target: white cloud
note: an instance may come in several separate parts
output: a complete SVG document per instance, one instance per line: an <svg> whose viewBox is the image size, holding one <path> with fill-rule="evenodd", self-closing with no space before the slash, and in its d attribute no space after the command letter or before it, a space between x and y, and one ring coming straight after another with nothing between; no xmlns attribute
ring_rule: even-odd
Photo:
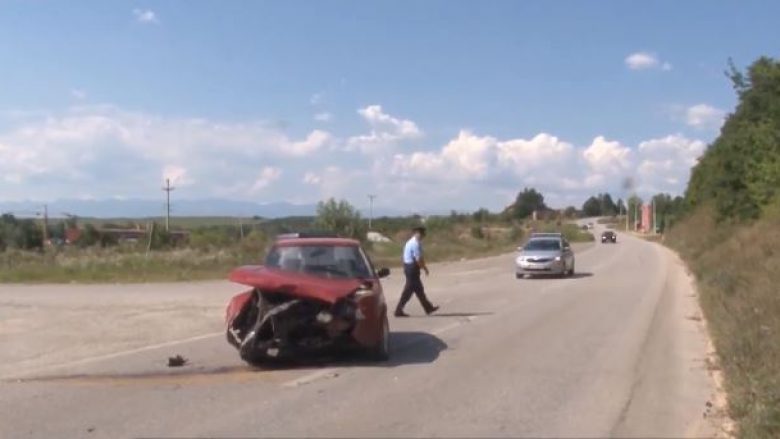
<svg viewBox="0 0 780 439"><path fill-rule="evenodd" d="M497 189L518 190L524 186L533 186L545 193L552 193L566 202L578 197L583 199L597 191L611 191L617 194L621 193L621 181L625 176L635 174L640 183L639 192L647 194L654 191L664 191L677 194L681 193L688 178L691 168L706 148L703 142L676 135L644 141L634 149L599 135L588 146L577 147L548 133L540 133L530 139L499 140L489 136L477 136L467 131L462 132L438 151L422 151L394 155L389 167L380 162L375 168L379 173L388 168L389 177L396 179L400 177L409 184L416 181L426 182L430 185L441 184L456 191L466 191L465 187L481 188L486 193Z"/></svg>
<svg viewBox="0 0 780 439"><path fill-rule="evenodd" d="M541 133L530 139L513 139L498 143L498 163L518 175L526 175L532 170L544 167L550 170L557 167L559 163L566 161L570 158L574 148L570 143L565 142L554 136L546 133Z"/></svg>
<svg viewBox="0 0 780 439"><path fill-rule="evenodd" d="M249 192L257 192L267 187L280 178L282 174L282 170L274 167L266 166L261 171L259 175L255 180Z"/></svg>
<svg viewBox="0 0 780 439"><path fill-rule="evenodd" d="M495 147L496 140L491 137L483 137L477 136L468 131L462 130L457 137L448 143L442 150L441 154L442 158L449 161L457 171L470 177L480 178L485 176L491 163L493 150Z"/></svg>
<svg viewBox="0 0 780 439"><path fill-rule="evenodd" d="M631 161L631 150L616 141L608 141L602 136L598 136L593 141L589 147L582 151L582 155L590 168L598 172L621 172L630 167Z"/></svg>
<svg viewBox="0 0 780 439"><path fill-rule="evenodd" d="M381 152L390 146L398 142L415 139L422 137L423 133L414 122L410 120L397 118L385 113L380 105L370 105L366 107L358 110L358 114L370 125L371 129L370 133L362 135L350 137L347 141L347 150L353 150L358 149L366 153L374 153Z"/></svg>
<svg viewBox="0 0 780 439"><path fill-rule="evenodd" d="M314 120L320 122L330 122L332 119L332 114L328 112L321 112L314 115Z"/></svg>
<svg viewBox="0 0 780 439"><path fill-rule="evenodd" d="M62 113L25 119L10 130L0 132L0 174L3 180L16 183L20 191L27 189L42 197L62 196L62 192L58 193L44 191L40 181L56 182L57 191L67 191L67 185L75 186L100 183L109 194L158 189L161 169L167 174L176 175L181 169L179 185L194 184L207 185L216 191L222 182L254 182L253 167L273 161L291 161L302 160L320 152L332 137L327 131L314 130L301 139L293 139L273 125L260 121L217 121L194 118L173 118L124 110L109 106L83 106L72 108ZM241 186L235 186L235 194L219 192L220 195L240 195Z"/></svg>
<svg viewBox="0 0 780 439"><path fill-rule="evenodd" d="M155 12L149 9L134 9L133 14L137 22L145 24L158 24L159 20Z"/></svg>
<svg viewBox="0 0 780 439"><path fill-rule="evenodd" d="M307 155L315 152L323 147L331 140L332 136L328 132L320 130L314 130L308 135L306 139L298 142L290 143L286 145L282 144L282 149L287 153L292 155L299 156Z"/></svg>
<svg viewBox="0 0 780 439"><path fill-rule="evenodd" d="M416 152L408 155L396 154L393 159L392 172L401 175L416 175L428 178L449 180L468 179L478 179L486 176L495 159L495 152L496 138L478 136L466 130L461 130L457 136L447 144L438 152Z"/></svg>
<svg viewBox="0 0 780 439"><path fill-rule="evenodd" d="M309 100L311 105L315 106L319 105L323 102L324 98L324 93L322 92L313 93Z"/></svg>
<svg viewBox="0 0 780 439"><path fill-rule="evenodd" d="M637 52L631 54L625 58L624 62L629 69L634 70L660 69L664 71L669 71L672 69L672 65L668 62L661 62L656 54L647 52Z"/></svg>
<svg viewBox="0 0 780 439"><path fill-rule="evenodd" d="M163 168L162 175L162 179L164 180L168 179L172 185L186 186L193 184L193 180L188 177L187 169L181 166L175 165L167 165Z"/></svg>
<svg viewBox="0 0 780 439"><path fill-rule="evenodd" d="M368 171L353 166L345 167L334 165L328 165L319 175L320 181L319 186L320 190L319 195L320 200L332 197L339 198L347 198L351 197L362 200L365 199L365 191L372 177Z"/></svg>
<svg viewBox="0 0 780 439"><path fill-rule="evenodd" d="M302 180L303 183L311 185L319 185L322 181L321 177L316 174L311 172L307 172L304 176Z"/></svg>
<svg viewBox="0 0 780 439"><path fill-rule="evenodd" d="M723 123L725 116L725 112L722 110L706 104L697 104L686 109L686 123L690 126L701 129L706 128L719 128Z"/></svg>
<svg viewBox="0 0 780 439"><path fill-rule="evenodd" d="M389 127L391 131L396 133L400 136L407 137L413 137L420 136L422 133L414 122L403 119L399 119L384 113L380 105L371 105L357 111L373 127Z"/></svg>
<svg viewBox="0 0 780 439"><path fill-rule="evenodd" d="M404 209L475 208L483 205L492 208L525 186L537 187L553 203L584 199L596 192L610 191L622 195L620 181L630 173L637 177L639 194L662 190L677 194L683 191L690 170L706 147L703 142L677 134L628 145L601 135L584 145L576 145L545 131L530 137L504 139L463 129L437 147L412 149L402 153L391 148L377 150L369 157L354 150L335 154L330 146L340 145L330 132L316 129L294 138L273 124L262 121L230 121L183 117L170 117L124 110L110 106L79 106L60 113L44 113L8 122L13 128L0 130L0 182L4 183L4 199L74 197L88 187L96 198L119 196L152 198L160 195L160 176L173 179L179 197L211 197L250 198L262 191L277 200L316 201L329 196L344 197L354 202L365 201L365 193L378 193L386 206L403 205ZM361 112L376 138L395 143L417 138L422 132L413 122L385 113L379 106L370 106Z"/></svg>
<svg viewBox="0 0 780 439"><path fill-rule="evenodd" d="M635 164L639 178L639 190L647 193L664 191L678 193L682 192L681 182L688 182L691 168L697 163L700 156L704 153L706 146L702 141L688 138L679 134L675 134L661 138L651 139L640 143L637 149L638 158Z"/></svg>
<svg viewBox="0 0 780 439"><path fill-rule="evenodd" d="M87 94L84 90L78 89L72 89L70 92L71 96L75 99L80 101L86 99L87 95Z"/></svg>

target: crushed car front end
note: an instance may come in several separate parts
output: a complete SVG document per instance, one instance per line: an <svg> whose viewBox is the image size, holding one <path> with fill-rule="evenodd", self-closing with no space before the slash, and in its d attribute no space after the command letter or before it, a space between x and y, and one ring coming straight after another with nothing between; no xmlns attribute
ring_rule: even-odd
<svg viewBox="0 0 780 439"><path fill-rule="evenodd" d="M388 329L386 306L382 294L370 282L354 285L342 284L343 294L322 294L322 289L317 290L317 286L304 283L295 283L296 279L290 278L287 283L280 283L276 289L271 285L260 285L234 297L228 305L226 313L226 326L228 342L237 348L242 359L253 364L296 357L332 349L360 348L376 355L378 360L387 355L386 350ZM311 294L306 291L319 291Z"/></svg>

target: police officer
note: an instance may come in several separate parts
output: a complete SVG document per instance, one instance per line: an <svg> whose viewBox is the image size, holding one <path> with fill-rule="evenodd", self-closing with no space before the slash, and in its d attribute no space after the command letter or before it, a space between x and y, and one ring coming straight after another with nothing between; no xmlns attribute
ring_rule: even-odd
<svg viewBox="0 0 780 439"><path fill-rule="evenodd" d="M411 297L412 293L416 295L427 315L429 315L438 310L439 306L434 306L426 297L421 279L421 269L427 276L429 272L423 256L422 241L425 237L426 229L422 227L413 228L414 234L406 243L404 247L403 258L405 279L405 284L402 292L401 297L395 312L395 317L407 317L409 316L402 310Z"/></svg>

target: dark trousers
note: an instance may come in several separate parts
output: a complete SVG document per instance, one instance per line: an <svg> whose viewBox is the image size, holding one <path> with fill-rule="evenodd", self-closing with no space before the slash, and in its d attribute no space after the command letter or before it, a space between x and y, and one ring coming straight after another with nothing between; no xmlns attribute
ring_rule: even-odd
<svg viewBox="0 0 780 439"><path fill-rule="evenodd" d="M416 295L426 313L430 311L433 307L433 306L426 296L421 278L421 271L417 264L404 264L405 283L398 306L397 305L396 311L402 311L407 302L410 300L413 293Z"/></svg>

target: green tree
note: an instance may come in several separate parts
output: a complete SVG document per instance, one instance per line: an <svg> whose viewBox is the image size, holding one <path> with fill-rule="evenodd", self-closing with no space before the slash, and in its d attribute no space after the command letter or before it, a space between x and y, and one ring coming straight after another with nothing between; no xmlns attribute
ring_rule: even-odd
<svg viewBox="0 0 780 439"><path fill-rule="evenodd" d="M584 203L582 208L584 216L589 217L602 216L602 207L601 203L599 199L591 195Z"/></svg>
<svg viewBox="0 0 780 439"><path fill-rule="evenodd" d="M43 242L42 229L31 219L18 219L12 215L8 214L4 214L0 219L0 250L7 248L30 249L42 248Z"/></svg>
<svg viewBox="0 0 780 439"><path fill-rule="evenodd" d="M317 217L315 222L315 226L337 234L340 236L364 240L366 235L367 226L362 219L358 210L345 200L341 200L337 202L333 197L328 200L318 203L317 210Z"/></svg>
<svg viewBox="0 0 780 439"><path fill-rule="evenodd" d="M483 208L480 208L480 209L473 213L472 217L473 217L474 221L481 223L488 221L490 218L490 213L487 209Z"/></svg>
<svg viewBox="0 0 780 439"><path fill-rule="evenodd" d="M609 193L599 194L599 199L601 207L601 215L606 215L613 216L617 214L618 210L617 206Z"/></svg>
<svg viewBox="0 0 780 439"><path fill-rule="evenodd" d="M76 242L79 247L90 247L96 245L100 242L100 234L94 225L88 223L82 230Z"/></svg>
<svg viewBox="0 0 780 439"><path fill-rule="evenodd" d="M752 64L745 73L739 71L731 64L728 74L740 99L736 109L726 120L719 136L710 146L693 169L686 193L686 200L690 207L708 203L715 207L719 220L756 218L762 210L778 198L780 189L780 62L763 56Z"/></svg>
<svg viewBox="0 0 780 439"><path fill-rule="evenodd" d="M545 204L543 195L535 190L534 188L524 188L524 190L517 195L515 203L510 208L512 217L516 219L526 219L535 211L547 210L547 207Z"/></svg>

